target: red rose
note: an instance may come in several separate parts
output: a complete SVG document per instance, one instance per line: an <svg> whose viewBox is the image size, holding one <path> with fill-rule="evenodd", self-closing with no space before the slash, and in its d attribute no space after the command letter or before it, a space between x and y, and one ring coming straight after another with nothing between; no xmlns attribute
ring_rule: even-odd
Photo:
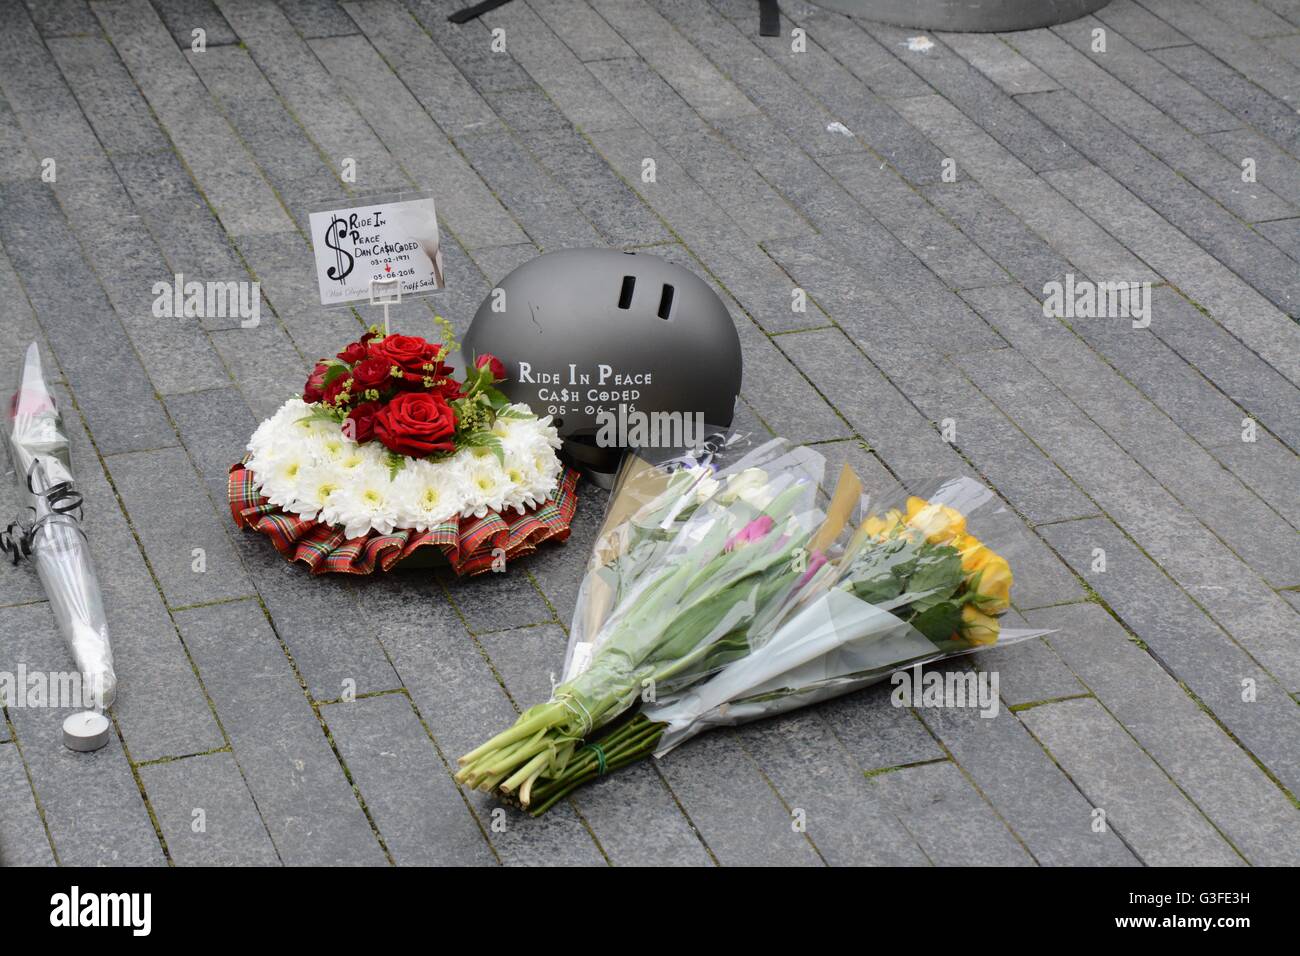
<svg viewBox="0 0 1300 956"><path fill-rule="evenodd" d="M439 346L417 336L391 335L379 341L370 343L368 347L370 356L386 360L390 366L396 365L404 372L422 377L428 373L424 366L435 361Z"/></svg>
<svg viewBox="0 0 1300 956"><path fill-rule="evenodd" d="M342 426L344 435L358 443L369 442L374 436L376 415L383 407L382 403L375 401L370 401L357 405L348 415Z"/></svg>
<svg viewBox="0 0 1300 956"><path fill-rule="evenodd" d="M397 395L375 414L374 435L388 448L395 453L419 458L432 454L454 451L455 412L441 396L427 392L405 392Z"/></svg>
<svg viewBox="0 0 1300 956"><path fill-rule="evenodd" d="M350 365L357 363L366 357L367 351L364 340L348 344L341 352L337 353L337 357Z"/></svg>
<svg viewBox="0 0 1300 956"><path fill-rule="evenodd" d="M302 398L304 402L311 403L320 402L324 394L324 378L328 368L323 360L316 364L304 387Z"/></svg>
<svg viewBox="0 0 1300 956"><path fill-rule="evenodd" d="M322 400L326 405L334 405L338 403L339 395L351 382L351 376L346 373L342 373L335 376L329 384L324 388Z"/></svg>
<svg viewBox="0 0 1300 956"><path fill-rule="evenodd" d="M481 369L486 365L488 366L495 382L503 381L506 377L506 369L504 364L501 359L489 353L485 353L476 359L476 367Z"/></svg>
<svg viewBox="0 0 1300 956"><path fill-rule="evenodd" d="M381 358L373 357L364 359L355 365L352 371L356 394L361 395L368 389L382 390L392 381L391 368L388 362Z"/></svg>

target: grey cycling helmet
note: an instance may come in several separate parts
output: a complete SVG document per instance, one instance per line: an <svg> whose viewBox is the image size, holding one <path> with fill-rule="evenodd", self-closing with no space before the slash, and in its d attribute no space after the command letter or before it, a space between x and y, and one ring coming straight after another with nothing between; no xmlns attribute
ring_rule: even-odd
<svg viewBox="0 0 1300 956"><path fill-rule="evenodd" d="M489 352L506 364L507 380L501 387L512 400L528 403L536 414L553 416L569 457L595 471L613 471L622 450L630 445L645 446L626 430L613 430L619 440L610 441L612 416L629 420L629 413L679 413L713 429L730 427L741 382L742 364L739 338L726 307L705 281L691 272L650 254L600 249L573 249L544 254L516 268L493 289L478 309L461 347L470 360Z"/></svg>

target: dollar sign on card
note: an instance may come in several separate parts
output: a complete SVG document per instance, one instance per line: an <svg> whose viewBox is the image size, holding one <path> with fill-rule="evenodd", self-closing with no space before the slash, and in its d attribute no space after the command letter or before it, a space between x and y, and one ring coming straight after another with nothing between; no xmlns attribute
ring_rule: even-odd
<svg viewBox="0 0 1300 956"><path fill-rule="evenodd" d="M336 254L336 262L335 266L327 268L326 273L330 279L343 283L354 267L354 257L339 244L348 231L348 224L344 219L336 217L331 222L325 233L325 243L328 248L334 250Z"/></svg>

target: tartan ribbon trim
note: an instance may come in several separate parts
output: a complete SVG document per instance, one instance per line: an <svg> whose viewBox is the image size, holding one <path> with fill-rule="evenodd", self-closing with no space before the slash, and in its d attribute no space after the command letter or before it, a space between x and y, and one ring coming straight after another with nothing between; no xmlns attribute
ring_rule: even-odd
<svg viewBox="0 0 1300 956"><path fill-rule="evenodd" d="M504 514L490 510L483 518L454 518L424 532L399 528L386 535L373 531L362 537L346 539L341 527L314 520L307 520L269 503L259 492L254 477L241 462L231 467L228 478L228 501L236 525L265 534L288 561L305 563L313 574L330 573L368 574L388 570L423 547L437 547L458 576L475 575L491 570L494 549L502 548L507 563L531 553L546 541L566 541L577 503L578 472L566 466L554 492L544 503L521 514L511 511Z"/></svg>

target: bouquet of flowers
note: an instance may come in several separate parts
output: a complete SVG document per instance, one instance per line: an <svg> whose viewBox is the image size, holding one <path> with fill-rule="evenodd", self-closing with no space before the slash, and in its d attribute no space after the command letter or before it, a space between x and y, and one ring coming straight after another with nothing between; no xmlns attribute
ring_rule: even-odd
<svg viewBox="0 0 1300 956"><path fill-rule="evenodd" d="M514 725L462 758L457 780L485 790L516 794L525 806L538 779L560 775L588 735L628 710L648 687L663 692L687 687L747 653L751 642L773 624L774 614L814 571L802 559L818 518L814 503L821 470L819 457L786 455L788 467L766 473L748 461L713 478L706 464L669 473L665 485L613 530L621 548L588 573L579 597L589 601L598 595L601 611L579 610L580 632L591 636L570 648L569 669L578 673L555 689L551 700L525 711ZM608 548L611 529L601 535ZM766 446L754 460L768 456Z"/></svg>
<svg viewBox="0 0 1300 956"><path fill-rule="evenodd" d="M524 713L515 727L462 758L460 778L539 815L578 786L646 756L662 754L709 727L744 722L814 703L884 680L893 672L1046 633L1002 628L997 617L1009 607L1012 573L1007 561L985 542L1000 536L1009 515L985 487L967 479L944 482L927 498L860 500L860 484L847 469L827 510L803 514L799 525L811 534L780 536L781 548L759 536L745 546L776 560L769 573L790 575L785 587L755 591L747 628L730 631L721 642L682 619L680 606L645 601L643 584L622 585L626 596L605 613L588 650L589 624L574 624L564 685L556 688L552 701ZM668 478L662 497L605 533L629 546L596 554L583 586L612 575L647 537L636 525L648 515L655 530L673 537L648 560L636 562L634 576L654 581L686 563L701 537L691 526L724 505L729 489L742 486L750 500L779 502L783 471L748 469L715 478ZM608 686L608 674L626 663L625 640L614 640L620 621L631 620L642 630L667 617L680 622L699 642L679 631L677 644L660 653L655 668L636 670L641 690L600 711L603 720L568 720L539 735L539 715L587 704L586 689ZM654 518L680 507L694 513L684 524ZM856 505L860 519L855 531L845 527ZM529 755L522 766L509 760L514 752ZM977 539L967 526L974 521L986 538ZM673 652L685 666L676 670Z"/></svg>
<svg viewBox="0 0 1300 956"><path fill-rule="evenodd" d="M458 573L488 570L494 553L512 557L532 550L540 541L565 538L576 502L576 474L564 469L555 453L561 443L549 418L536 418L526 405L510 403L496 386L505 379L505 365L494 355L481 355L459 380L447 360L456 343L445 323L446 343L435 343L418 336L383 334L375 326L331 358L318 361L303 389L256 429L247 446L248 456L231 471L230 500L236 522L268 533L281 551L319 571L335 570L362 573L389 567L428 544L440 548Z"/></svg>

